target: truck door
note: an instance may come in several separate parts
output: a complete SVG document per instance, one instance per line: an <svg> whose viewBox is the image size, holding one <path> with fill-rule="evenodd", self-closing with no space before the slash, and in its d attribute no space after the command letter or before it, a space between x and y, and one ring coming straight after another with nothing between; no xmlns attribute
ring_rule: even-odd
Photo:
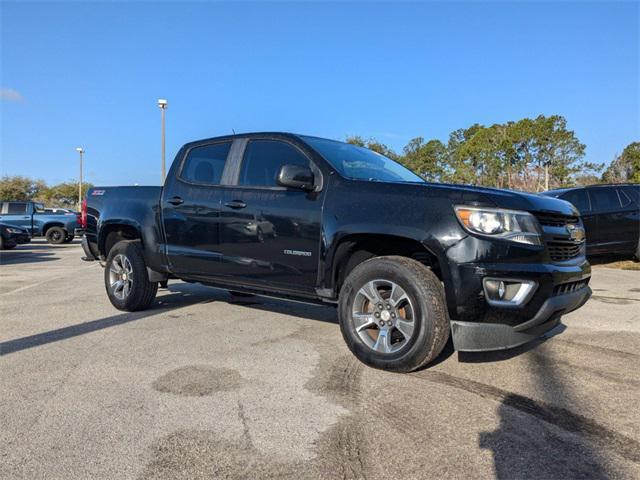
<svg viewBox="0 0 640 480"><path fill-rule="evenodd" d="M626 193L627 189L619 187L617 189L621 205L621 209L616 216L620 240L624 242L624 249L634 253L638 245L638 241L640 232L640 214L639 207L632 197Z"/></svg>
<svg viewBox="0 0 640 480"><path fill-rule="evenodd" d="M597 226L594 237L594 242L598 251L614 252L617 246L618 247L625 242L620 236L621 220L620 216L621 210L621 204L616 189L608 187L595 187L587 189L589 194L593 211L596 217Z"/></svg>
<svg viewBox="0 0 640 480"><path fill-rule="evenodd" d="M287 164L310 166L310 160L298 147L284 140L262 139L250 139L246 145L236 176L236 186L226 188L221 211L221 249L224 274L230 276L229 280L240 279L241 283L258 285L263 284L280 286L292 291L309 292L315 288L319 253L322 197L321 192L311 192L280 186L276 179L281 166Z"/></svg>
<svg viewBox="0 0 640 480"><path fill-rule="evenodd" d="M205 276L210 276L218 273L220 262L220 211L224 189L221 185L227 159L232 148L232 140L206 144L199 144L188 149L171 169L164 187L161 202L167 254L172 270L177 273Z"/></svg>
<svg viewBox="0 0 640 480"><path fill-rule="evenodd" d="M33 235L32 224L32 204L28 202L3 202L0 211L0 221L7 224L21 227L26 229Z"/></svg>

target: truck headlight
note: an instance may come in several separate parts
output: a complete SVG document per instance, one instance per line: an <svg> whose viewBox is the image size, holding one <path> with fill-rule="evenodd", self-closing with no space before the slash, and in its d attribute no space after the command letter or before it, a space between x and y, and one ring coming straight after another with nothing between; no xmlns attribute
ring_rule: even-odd
<svg viewBox="0 0 640 480"><path fill-rule="evenodd" d="M455 211L457 216L464 228L473 233L495 238L533 245L541 245L540 230L537 221L533 215L525 211L520 211L490 208L482 208L463 206L455 206Z"/></svg>
<svg viewBox="0 0 640 480"><path fill-rule="evenodd" d="M27 232L25 230L8 227L6 229L8 233L17 234L23 234Z"/></svg>

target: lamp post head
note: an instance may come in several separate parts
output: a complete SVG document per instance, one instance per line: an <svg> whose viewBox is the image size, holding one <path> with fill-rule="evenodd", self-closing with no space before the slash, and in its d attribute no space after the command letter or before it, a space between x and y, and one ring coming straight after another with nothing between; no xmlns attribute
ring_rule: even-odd
<svg viewBox="0 0 640 480"><path fill-rule="evenodd" d="M168 104L168 101L165 99L158 99L157 103L160 108L163 109L167 108Z"/></svg>
<svg viewBox="0 0 640 480"><path fill-rule="evenodd" d="M77 147L76 150L77 151L80 153L84 153L84 149L81 147Z"/></svg>

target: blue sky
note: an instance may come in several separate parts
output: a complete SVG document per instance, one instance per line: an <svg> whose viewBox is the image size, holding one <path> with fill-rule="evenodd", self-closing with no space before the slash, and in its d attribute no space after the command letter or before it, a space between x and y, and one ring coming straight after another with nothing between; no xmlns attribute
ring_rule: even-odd
<svg viewBox="0 0 640 480"><path fill-rule="evenodd" d="M607 163L630 142L640 139L639 71L640 3L585 2L393 3L169 3L165 2L41 3L2 1L1 10L1 174L27 175L55 182L75 179L78 171L76 145L85 146L87 179L99 185L160 183L160 115L155 99L167 97L167 157L170 162L182 143L196 139L243 131L284 130L342 139L349 134L375 137L399 150L414 136L446 140L450 131L478 122L488 124L543 114L562 114L587 147L587 160Z"/></svg>

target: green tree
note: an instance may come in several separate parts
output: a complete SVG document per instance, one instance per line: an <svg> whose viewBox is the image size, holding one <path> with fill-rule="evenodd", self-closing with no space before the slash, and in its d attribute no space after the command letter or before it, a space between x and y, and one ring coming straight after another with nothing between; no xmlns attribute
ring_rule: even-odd
<svg viewBox="0 0 640 480"><path fill-rule="evenodd" d="M69 181L54 185L45 190L39 198L42 201L48 206L54 207L71 208L76 208L78 203L78 182ZM87 183L83 183L83 195L87 193L85 192L94 185Z"/></svg>
<svg viewBox="0 0 640 480"><path fill-rule="evenodd" d="M44 181L22 176L3 176L0 180L0 200L21 200L25 201L35 199L45 191L47 187Z"/></svg>
<svg viewBox="0 0 640 480"><path fill-rule="evenodd" d="M391 148L372 137L368 139L364 139L363 137L359 136L349 136L346 138L346 142L355 145L367 148L378 153L394 160L398 160L400 158L398 154L394 152Z"/></svg>
<svg viewBox="0 0 640 480"><path fill-rule="evenodd" d="M424 138L418 137L411 140L404 148L404 155L398 159L408 167L429 181L441 181L446 177L447 173L446 169L447 163L447 150L445 145L439 140L431 140L425 143Z"/></svg>
<svg viewBox="0 0 640 480"><path fill-rule="evenodd" d="M640 142L633 142L626 147L621 154L617 156L603 174L603 180L610 183L630 182L635 183L640 183Z"/></svg>

